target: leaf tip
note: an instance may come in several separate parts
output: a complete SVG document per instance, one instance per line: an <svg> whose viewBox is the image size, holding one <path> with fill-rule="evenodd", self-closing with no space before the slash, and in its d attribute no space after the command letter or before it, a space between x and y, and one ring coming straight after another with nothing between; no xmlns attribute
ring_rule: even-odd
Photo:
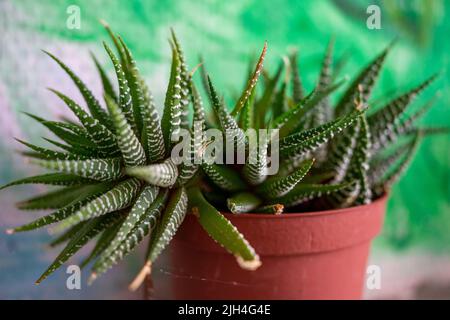
<svg viewBox="0 0 450 320"><path fill-rule="evenodd" d="M128 289L131 291L135 291L141 286L145 279L145 278L151 274L151 261L147 261L136 277L129 286Z"/></svg>
<svg viewBox="0 0 450 320"><path fill-rule="evenodd" d="M92 272L90 276L89 277L87 282L88 286L92 285L92 284L97 278L98 277L96 272Z"/></svg>
<svg viewBox="0 0 450 320"><path fill-rule="evenodd" d="M281 215L283 213L284 209L284 205L280 204L275 204L274 207L274 214L277 215Z"/></svg>
<svg viewBox="0 0 450 320"><path fill-rule="evenodd" d="M109 24L103 19L101 18L100 17L99 22L103 27L108 28L109 28Z"/></svg>
<svg viewBox="0 0 450 320"><path fill-rule="evenodd" d="M258 255L254 255L256 256L252 259L254 260L244 260L241 256L237 255L236 256L236 260L238 264L241 268L246 270L253 271L259 268L262 264L262 263L260 260Z"/></svg>
<svg viewBox="0 0 450 320"><path fill-rule="evenodd" d="M192 207L191 212L195 217L200 218L200 215L198 207Z"/></svg>

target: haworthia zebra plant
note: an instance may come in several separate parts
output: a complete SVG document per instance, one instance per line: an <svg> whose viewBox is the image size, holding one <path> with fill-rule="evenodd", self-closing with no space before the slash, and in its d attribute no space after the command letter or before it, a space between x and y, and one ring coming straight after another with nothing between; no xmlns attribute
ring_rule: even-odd
<svg viewBox="0 0 450 320"><path fill-rule="evenodd" d="M204 87L215 113L216 127L222 130L224 138L229 131L238 132L237 137L243 136L248 129L278 129L278 151L262 136L258 137L259 143L257 149L250 143L250 139L246 140L246 160L244 165L231 165L203 164L202 168L205 178L203 188L209 191L204 195L218 208L236 213L269 213L276 214L338 208L367 204L385 194L405 169L422 137L433 133L448 132L448 128L417 128L414 123L430 108L431 102L409 116L407 109L417 95L427 88L436 79L435 75L372 111L368 100L392 44L384 50L358 74L343 93L335 106L331 104L330 95L342 85L343 81L335 81L339 77L337 68L333 68L333 53L334 41L331 40L326 50L316 85L309 94L302 85L296 51L283 61L272 77L262 66L267 49L265 44L256 66L251 68L246 80L246 84L233 109L229 112L223 100L218 99L218 93L203 69ZM276 152L279 156L280 168L276 174L268 175L270 156ZM262 87L258 88L260 74L263 75Z"/></svg>
<svg viewBox="0 0 450 320"><path fill-rule="evenodd" d="M50 121L31 114L27 114L50 130L60 140L45 139L59 149L49 149L18 140L29 149L22 154L30 158L32 163L55 172L26 178L10 183L0 188L24 184L41 184L59 187L52 191L18 203L18 207L25 210L51 209L53 212L25 225L7 230L9 234L50 226L51 232L58 235L51 245L67 244L55 260L35 283L40 283L90 241L97 241L90 255L82 262L82 266L92 263L91 282L121 260L148 236L150 241L145 265L130 288L135 289L151 271L151 265L170 242L188 211L188 195L196 190L189 184L200 166L186 162L176 165L170 155L181 129L190 130L193 134L204 128L192 126L188 120L188 112L191 105L193 110L193 118L197 123L204 118L201 98L192 80L179 42L172 31L170 41L172 52L172 64L162 118L158 113L151 94L136 66L136 62L124 41L105 24L106 29L114 45L114 50L106 43L102 44L113 65L117 82L116 87L97 59L93 57L103 85L105 109L79 77L65 64L52 54L46 52L71 78L85 100L88 112L76 102L59 91L51 89L67 106L78 119L78 123L68 120ZM222 215L208 207L202 211L200 222L212 237L231 251L243 266L253 267L258 258L251 246ZM199 148L202 140L192 142L190 156ZM225 228L230 235L224 237L216 231Z"/></svg>
<svg viewBox="0 0 450 320"><path fill-rule="evenodd" d="M171 33L172 63L162 117L158 113L149 90L137 68L136 63L124 40L104 24L116 50L104 43L105 50L113 65L117 81L115 86L98 60L93 57L103 85L105 109L79 77L66 65L51 53L47 53L71 78L85 100L88 112L76 102L59 91L51 89L69 108L80 121L48 121L35 115L27 114L49 129L59 140L45 139L59 149L49 149L19 140L28 150L22 153L35 164L55 172L17 180L2 187L25 184L43 184L58 187L48 192L21 202L17 206L24 210L52 209L53 212L25 225L7 230L10 234L49 226L57 236L50 245L67 244L52 264L38 279L38 284L92 240L96 242L81 266L92 265L91 282L125 257L147 236L149 243L144 266L129 288L136 289L151 272L152 265L171 240L187 213L192 213L209 235L231 253L242 268L253 270L261 265L258 255L245 238L220 211L230 211L235 214L249 212L275 214L365 204L381 196L400 175L410 160L421 137L442 130L438 128L416 128L413 123L429 108L429 104L407 118L405 111L416 95L432 82L433 77L373 112L369 108L368 99L389 48L384 51L355 78L334 108L330 104L329 95L339 88L343 81L334 83L338 72L332 69L332 42L328 47L316 87L308 95L302 86L295 53L281 65L273 77L262 68L268 45L263 50L254 70L248 75L247 84L230 113L202 65L201 70L203 83L214 113L214 117L206 117L201 96L192 79L193 71L189 72L183 52L175 34ZM206 149L209 142L203 138L203 129L215 126L220 129L225 137L236 137L235 146L245 149L244 164L226 165L206 162L184 161L179 164L170 156L184 128L189 134L189 151L182 155L184 160L192 160ZM257 134L258 148L253 150L245 131L251 128L262 129L270 135ZM274 175L269 175L270 158L277 152L280 158L280 170ZM269 129L279 129L278 150L273 143ZM394 149L388 149L401 138L405 143ZM257 86L260 75L265 76L263 89ZM286 64L286 77L281 77Z"/></svg>

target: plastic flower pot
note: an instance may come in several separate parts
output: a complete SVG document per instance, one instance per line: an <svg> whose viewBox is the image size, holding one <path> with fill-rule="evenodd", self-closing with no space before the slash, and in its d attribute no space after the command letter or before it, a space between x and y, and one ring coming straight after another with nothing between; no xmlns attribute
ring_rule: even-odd
<svg viewBox="0 0 450 320"><path fill-rule="evenodd" d="M293 213L278 215L256 214L225 214L255 248L263 264L255 271L244 270L239 267L234 257L211 239L197 222L195 215L188 215L170 246L169 255L160 268L154 271L160 273L155 277L154 298L193 299L361 299L363 290L367 260L369 253L372 239L381 231L385 211L386 195L370 204L351 208L310 213Z"/></svg>

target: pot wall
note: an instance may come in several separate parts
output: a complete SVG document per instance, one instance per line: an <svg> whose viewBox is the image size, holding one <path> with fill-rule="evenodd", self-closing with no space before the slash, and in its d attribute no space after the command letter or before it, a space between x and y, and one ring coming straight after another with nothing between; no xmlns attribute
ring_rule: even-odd
<svg viewBox="0 0 450 320"><path fill-rule="evenodd" d="M154 298L195 299L360 299L362 295L367 260L371 241L380 231L384 217L386 196L368 205L345 209L312 213L273 215L244 214L236 215L226 214L227 218L240 230L254 247L260 256L263 265L255 271L242 270L237 264L234 257L229 254L209 237L197 222L195 216L188 215L176 235L169 248L169 256L160 267L156 268ZM170 286L169 292L162 288Z"/></svg>

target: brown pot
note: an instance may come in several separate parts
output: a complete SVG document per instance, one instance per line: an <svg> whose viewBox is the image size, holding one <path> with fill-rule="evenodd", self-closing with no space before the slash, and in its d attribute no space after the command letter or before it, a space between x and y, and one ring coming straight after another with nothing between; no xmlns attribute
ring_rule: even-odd
<svg viewBox="0 0 450 320"><path fill-rule="evenodd" d="M262 264L255 272L241 269L234 258L210 238L191 214L187 216L170 247L168 259L156 270L154 298L195 299L360 299L362 295L367 260L372 239L379 233L382 225L387 197L385 196L370 204L351 208L309 213L273 215L261 214L225 214L253 246L261 258Z"/></svg>

